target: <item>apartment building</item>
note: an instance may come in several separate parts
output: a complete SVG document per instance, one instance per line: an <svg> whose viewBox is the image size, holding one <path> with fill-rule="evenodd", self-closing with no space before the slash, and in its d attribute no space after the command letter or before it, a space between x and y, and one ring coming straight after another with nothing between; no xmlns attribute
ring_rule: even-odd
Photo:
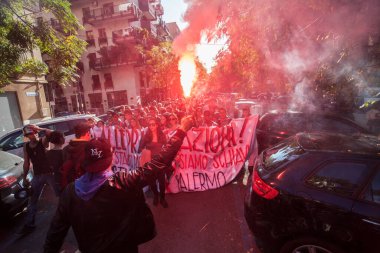
<svg viewBox="0 0 380 253"><path fill-rule="evenodd" d="M9 131L22 126L23 125L37 122L44 118L50 117L50 110L48 101L45 95L44 86L47 82L44 76L23 75L11 78L11 82L2 88L2 92L0 92L0 137ZM21 55L19 60L22 62L33 58L39 61L42 61L41 52L37 47ZM24 6L22 17L34 20L34 15L32 15L36 10L31 6Z"/></svg>
<svg viewBox="0 0 380 253"><path fill-rule="evenodd" d="M164 10L159 0L71 0L72 10L85 29L78 34L89 43L78 65L81 77L77 84L63 88L58 85L54 85L54 95L55 111L90 111L96 113L102 113L112 107L119 105L131 105L143 102L144 98L150 91L152 86L144 70L144 59L139 55L133 46L143 43L140 27L162 40L171 40L172 38L166 25L162 18Z"/></svg>

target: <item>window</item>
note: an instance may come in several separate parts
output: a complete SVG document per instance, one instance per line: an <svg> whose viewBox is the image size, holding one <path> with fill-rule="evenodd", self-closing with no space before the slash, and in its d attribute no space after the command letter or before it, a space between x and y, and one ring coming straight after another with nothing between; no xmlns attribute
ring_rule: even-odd
<svg viewBox="0 0 380 253"><path fill-rule="evenodd" d="M352 196L359 186L360 183L369 170L367 164L352 162L333 162L327 164L320 168L317 172L307 179L307 184L314 187L341 195Z"/></svg>
<svg viewBox="0 0 380 253"><path fill-rule="evenodd" d="M93 68L95 67L96 59L96 53L89 53L87 57L88 57L89 61L89 68Z"/></svg>
<svg viewBox="0 0 380 253"><path fill-rule="evenodd" d="M101 85L99 75L92 75L92 79L93 83L92 84L93 90L99 90L101 89Z"/></svg>
<svg viewBox="0 0 380 253"><path fill-rule="evenodd" d="M111 73L106 73L104 74L105 84L105 88L113 88L113 82Z"/></svg>
<svg viewBox="0 0 380 253"><path fill-rule="evenodd" d="M115 12L114 11L113 3L106 3L108 4L104 4L103 7L103 14L106 16L113 16L111 15Z"/></svg>
<svg viewBox="0 0 380 253"><path fill-rule="evenodd" d="M107 44L107 35L105 29L106 28L100 28L102 29L98 29L99 39L98 37L98 42L99 44L103 44L103 43Z"/></svg>
<svg viewBox="0 0 380 253"><path fill-rule="evenodd" d="M108 106L111 107L122 105L124 105L128 104L128 98L126 89L121 91L107 92L107 94Z"/></svg>
<svg viewBox="0 0 380 253"><path fill-rule="evenodd" d="M380 204L380 170L378 170L368 188L366 192L365 198L366 200Z"/></svg>
<svg viewBox="0 0 380 253"><path fill-rule="evenodd" d="M94 93L92 94L88 94L90 102L91 108L102 108L102 94L100 93Z"/></svg>
<svg viewBox="0 0 380 253"><path fill-rule="evenodd" d="M288 138L288 139L280 144L277 145L272 148L266 150L263 154L263 164L265 171L272 171L277 168L289 161L292 161L299 157L299 155L303 154L304 152L299 146L297 142L294 138Z"/></svg>
<svg viewBox="0 0 380 253"><path fill-rule="evenodd" d="M20 130L0 140L0 149L4 151L6 151L16 149L22 147L24 143L24 137L22 131Z"/></svg>
<svg viewBox="0 0 380 253"><path fill-rule="evenodd" d="M94 37L93 32L91 29L90 31L86 31L86 38L87 46L95 46L95 41Z"/></svg>
<svg viewBox="0 0 380 253"><path fill-rule="evenodd" d="M87 8L82 8L83 18L83 23L86 23L88 20L89 19L91 18L91 12L89 7L85 7Z"/></svg>

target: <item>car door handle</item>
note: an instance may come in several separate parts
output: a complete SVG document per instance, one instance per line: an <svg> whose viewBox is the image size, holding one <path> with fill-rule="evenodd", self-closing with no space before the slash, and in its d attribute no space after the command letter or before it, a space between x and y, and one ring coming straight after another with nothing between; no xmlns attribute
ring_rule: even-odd
<svg viewBox="0 0 380 253"><path fill-rule="evenodd" d="M373 225L380 226L380 223L372 221L373 220L363 219L361 220L365 222Z"/></svg>

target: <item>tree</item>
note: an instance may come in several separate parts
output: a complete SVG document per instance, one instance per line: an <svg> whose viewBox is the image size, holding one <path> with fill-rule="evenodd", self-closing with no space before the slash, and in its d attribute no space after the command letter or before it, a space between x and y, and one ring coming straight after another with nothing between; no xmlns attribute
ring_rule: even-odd
<svg viewBox="0 0 380 253"><path fill-rule="evenodd" d="M345 104L348 97L354 97L356 90L352 87L361 83L369 83L368 77L362 74L371 62L365 60L366 52L362 50L368 43L368 37L378 37L380 3L375 0L355 0L351 1L341 0L326 0L322 1L314 0L301 1L289 0L280 1L274 0L261 1L257 0L222 0L208 3L211 7L218 3L218 13L214 26L210 29L216 29L209 34L209 38L227 36L229 48L220 54L217 61L218 65L212 70L211 81L217 90L221 84L231 90L235 89L243 93L248 93L252 91L263 91L294 92L298 84L307 80L314 92L319 93L323 96L333 95L335 100ZM190 15L199 12L198 8L208 8L202 1L192 1L197 3L191 6L189 11Z"/></svg>
<svg viewBox="0 0 380 253"><path fill-rule="evenodd" d="M138 48L140 52L145 60L146 66L145 70L147 75L149 76L149 80L154 84L156 89L160 92L161 97L156 97L161 99L170 97L174 97L179 96L182 92L180 85L180 74L178 68L178 58L172 51L172 46L171 42L161 42L156 45L152 44L146 47L139 46Z"/></svg>
<svg viewBox="0 0 380 253"><path fill-rule="evenodd" d="M0 88L10 83L11 79L17 78L17 76L25 74L31 74L35 76L40 76L46 74L48 70L47 66L43 62L36 60L33 56L33 49L39 48L42 54L46 55L48 59L50 73L54 81L63 85L71 84L78 77L76 64L79 60L85 48L85 41L77 37L77 32L81 27L70 8L70 3L66 0L2 0L0 4L0 58L2 59L0 63ZM51 22L45 21L41 19L36 19L37 16L42 16L45 14L53 16L60 29L56 29ZM29 60L25 61L25 54L32 54Z"/></svg>

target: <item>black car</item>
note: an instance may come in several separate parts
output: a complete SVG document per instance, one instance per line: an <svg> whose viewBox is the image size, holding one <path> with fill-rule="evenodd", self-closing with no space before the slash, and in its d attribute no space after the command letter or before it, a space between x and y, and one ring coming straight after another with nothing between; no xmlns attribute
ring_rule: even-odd
<svg viewBox="0 0 380 253"><path fill-rule="evenodd" d="M259 153L265 149L272 146L281 141L299 132L318 132L322 131L346 134L352 135L353 134L371 134L370 132L353 121L339 115L331 114L321 114L313 113L313 114L301 112L271 112L263 115L258 122L256 137L257 135Z"/></svg>
<svg viewBox="0 0 380 253"><path fill-rule="evenodd" d="M380 246L380 142L375 136L347 136L338 134L318 133L300 133L266 150L260 155L255 164L252 176L251 185L245 199L245 218L262 252L285 253L301 253L305 252L324 253L362 252L371 253L379 252Z"/></svg>
<svg viewBox="0 0 380 253"><path fill-rule="evenodd" d="M23 188L22 183L23 185L22 173L23 175L23 159L17 156L10 154L6 152L0 151L0 196L1 194L0 203L0 217L9 217L13 216L21 211L26 207L28 199L27 198L27 190ZM28 179L31 181L32 174L29 174Z"/></svg>

